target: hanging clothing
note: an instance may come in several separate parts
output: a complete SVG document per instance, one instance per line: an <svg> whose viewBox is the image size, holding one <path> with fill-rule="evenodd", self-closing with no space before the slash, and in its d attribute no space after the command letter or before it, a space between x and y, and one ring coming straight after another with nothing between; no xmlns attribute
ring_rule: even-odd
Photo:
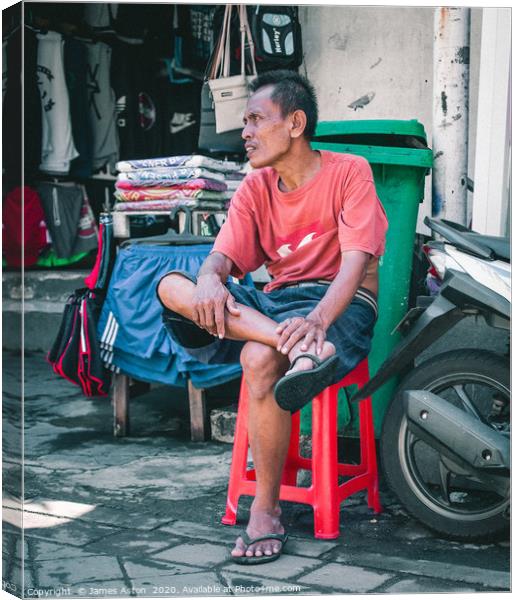
<svg viewBox="0 0 517 600"><path fill-rule="evenodd" d="M177 5L169 4L154 4L152 14L150 10L149 13L153 15L149 22L145 42L147 47L152 55L156 57L172 57L174 52L174 10Z"/></svg>
<svg viewBox="0 0 517 600"><path fill-rule="evenodd" d="M112 48L103 42L86 43L88 54L87 80L89 93L88 99L90 124L93 136L93 168L95 172L107 164L114 165L119 155L119 148L116 122L115 95L111 86L110 73Z"/></svg>
<svg viewBox="0 0 517 600"><path fill-rule="evenodd" d="M42 134L42 153L40 170L51 174L68 174L71 161L79 155L73 142L68 91L66 85L64 69L64 44L62 35L56 32L50 31L45 34L37 33L38 43L38 61L37 70L40 89L43 130Z"/></svg>
<svg viewBox="0 0 517 600"><path fill-rule="evenodd" d="M98 247L96 259L93 269L85 279L85 284L90 290L97 289L106 292L115 261L116 253L116 249L113 231L113 218L111 213L101 213L99 220Z"/></svg>
<svg viewBox="0 0 517 600"><path fill-rule="evenodd" d="M89 201L97 221L101 213L113 205L113 180L97 178L89 178L84 183Z"/></svg>
<svg viewBox="0 0 517 600"><path fill-rule="evenodd" d="M45 220L51 236L53 248L58 258L69 258L74 255L88 252L97 247L97 232L94 220L88 205L84 206L87 201L84 187L73 183L65 183L39 182L37 188L45 214Z"/></svg>
<svg viewBox="0 0 517 600"><path fill-rule="evenodd" d="M82 288L71 294L66 302L61 323L57 335L47 356L47 360L52 366L56 374L81 387L83 394L89 397L94 396L106 396L109 390L111 374L104 368L100 356L100 349L97 334L97 322L103 300L103 295L93 291Z"/></svg>
<svg viewBox="0 0 517 600"><path fill-rule="evenodd" d="M7 87L7 40L2 41L2 103L4 100Z"/></svg>
<svg viewBox="0 0 517 600"><path fill-rule="evenodd" d="M92 209L87 196L85 187L81 185L80 187L83 198L78 225L76 238L73 249L73 254L76 254L84 252L89 252L97 248L98 242L98 229Z"/></svg>
<svg viewBox="0 0 517 600"><path fill-rule="evenodd" d="M9 36L5 50L6 54L3 65L6 75L6 90L3 105L3 127L2 132L3 154L3 168L5 172L6 185L7 189L22 185L21 173L22 157L22 138L21 133L22 117L21 113L22 99L22 90L20 74L22 70L21 57L22 52L21 35L21 30L19 29Z"/></svg>
<svg viewBox="0 0 517 600"><path fill-rule="evenodd" d="M140 48L118 40L114 45L111 74L112 84L116 100L116 116L117 132L119 139L119 150L121 158L143 156L142 149L138 149L138 94L143 76L142 66L139 62Z"/></svg>
<svg viewBox="0 0 517 600"><path fill-rule="evenodd" d="M201 105L200 100L202 81L194 81L187 83L172 83L167 79L162 79L157 82L158 90L157 110L161 127L162 138L160 152L154 156L193 153L197 151L199 134Z"/></svg>
<svg viewBox="0 0 517 600"><path fill-rule="evenodd" d="M25 27L24 32L24 177L25 183L32 183L38 174L42 153L42 114L40 92L38 81L37 61L38 57L38 39L34 32Z"/></svg>
<svg viewBox="0 0 517 600"><path fill-rule="evenodd" d="M182 63L184 67L195 70L203 73L210 58L214 45L214 31L219 31L214 26L214 19L217 7L216 5L180 5L178 13L179 17L178 22L178 32L181 36L183 40L182 47Z"/></svg>
<svg viewBox="0 0 517 600"><path fill-rule="evenodd" d="M122 41L117 41L114 45L112 67L112 78L113 88L116 96L117 112L117 125L120 142L120 157L125 158L141 158L160 155L161 151L162 131L167 124L160 122L157 107L157 98L156 75L153 65L153 60L142 43L129 43Z"/></svg>
<svg viewBox="0 0 517 600"><path fill-rule="evenodd" d="M83 253L75 254L67 258L59 258L56 254L55 250L51 247L46 249L38 259L37 266L47 269L66 267L73 265L80 266L82 260L89 256L89 253Z"/></svg>
<svg viewBox="0 0 517 600"><path fill-rule="evenodd" d="M114 28L119 39L124 38L143 41L149 28L150 24L155 18L155 12L156 6L152 6L152 10L145 4L132 3L131 4L119 3L114 23Z"/></svg>
<svg viewBox="0 0 517 600"><path fill-rule="evenodd" d="M30 266L36 263L40 254L47 246L49 242L47 228L45 222L45 216L38 193L32 188L25 186L16 188L10 191L4 199L2 204L3 252L8 266L15 267ZM22 218L24 226L22 234Z"/></svg>
<svg viewBox="0 0 517 600"><path fill-rule="evenodd" d="M23 35L25 36L23 73L24 77L24 135L22 139L22 83L20 75L22 71L22 27L15 31L3 45L4 54L3 73L4 96L3 103L3 130L2 137L4 150L3 154L4 184L7 190L22 184L21 174L22 170L22 143L23 141L24 177L26 183L32 182L39 169L41 160L42 116L40 93L37 81L37 61L38 41L33 31L26 29Z"/></svg>
<svg viewBox="0 0 517 600"><path fill-rule="evenodd" d="M95 2L88 2L84 4L84 22L91 27L97 35L112 35L115 33L114 28L114 22L117 15L119 5L115 3Z"/></svg>
<svg viewBox="0 0 517 600"><path fill-rule="evenodd" d="M86 178L91 177L93 170L93 138L88 111L88 88L87 84L88 58L87 48L82 42L70 37L65 37L64 50L64 66L66 83L70 99L70 109L73 139L79 156L72 161L70 167L70 173L71 177Z"/></svg>

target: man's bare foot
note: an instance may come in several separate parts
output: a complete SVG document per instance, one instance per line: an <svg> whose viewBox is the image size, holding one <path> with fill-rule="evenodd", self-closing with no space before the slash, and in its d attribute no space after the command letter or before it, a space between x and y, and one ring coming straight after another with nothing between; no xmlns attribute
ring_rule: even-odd
<svg viewBox="0 0 517 600"><path fill-rule="evenodd" d="M292 364L296 357L305 353L315 355L322 361L335 354L335 347L330 341L324 341L321 353L316 355L316 343L312 344L307 351L301 351L301 342L295 345L289 354L289 359ZM287 374L305 370L309 370L315 367L317 365L309 358L303 357L296 361L293 367L287 371Z"/></svg>
<svg viewBox="0 0 517 600"><path fill-rule="evenodd" d="M281 510L280 507L270 511L255 509L252 504L250 515L250 519L246 531L249 537L252 539L271 533L284 534L284 529L280 521ZM269 556L279 553L282 547L282 542L278 540L264 540L251 545L248 548L241 537L239 537L234 548L230 554L235 557Z"/></svg>

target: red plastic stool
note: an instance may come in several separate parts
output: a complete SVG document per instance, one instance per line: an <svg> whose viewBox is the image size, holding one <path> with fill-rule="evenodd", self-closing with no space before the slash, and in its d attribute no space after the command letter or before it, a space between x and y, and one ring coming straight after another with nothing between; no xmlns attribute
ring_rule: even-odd
<svg viewBox="0 0 517 600"><path fill-rule="evenodd" d="M357 367L340 381L321 392L312 402L312 458L303 458L299 452L300 412L295 413L292 417L291 437L280 490L280 500L297 502L312 505L314 512L314 534L316 538L333 539L339 537L339 516L340 504L349 496L366 488L368 506L378 513L382 511L379 497L377 464L371 398L367 397L359 403L360 446L361 460L359 465L338 463L337 452L337 402L339 389L354 384L362 387L369 379L368 360L364 359ZM248 443L247 423L248 415L248 401L247 386L242 379L225 515L222 519L223 524L236 525L238 502L241 495L254 496L256 488L255 469L247 469ZM312 471L312 482L310 487L297 487L297 474L300 469ZM338 475L349 477L344 483L338 485Z"/></svg>

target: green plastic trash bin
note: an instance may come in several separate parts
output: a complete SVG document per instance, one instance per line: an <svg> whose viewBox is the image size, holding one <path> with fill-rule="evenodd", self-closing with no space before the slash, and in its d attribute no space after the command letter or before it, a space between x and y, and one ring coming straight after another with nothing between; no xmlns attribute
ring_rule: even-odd
<svg viewBox="0 0 517 600"><path fill-rule="evenodd" d="M372 376L400 339L399 333L391 333L407 311L414 241L418 208L424 197L424 181L433 163L432 152L427 146L427 140L423 125L416 120L358 120L358 121L319 122L312 144L313 148L360 155L367 159L372 167L377 193L386 211L389 223L385 255L380 259L379 276L379 317L375 327L372 349L369 358L370 371ZM350 404L345 393L341 392L339 407L339 433L350 437L358 435L358 413L356 404ZM379 437L384 416L397 382L393 380L384 385L373 397L375 433ZM309 405L302 410L301 421L302 432L309 433L311 428L311 414Z"/></svg>

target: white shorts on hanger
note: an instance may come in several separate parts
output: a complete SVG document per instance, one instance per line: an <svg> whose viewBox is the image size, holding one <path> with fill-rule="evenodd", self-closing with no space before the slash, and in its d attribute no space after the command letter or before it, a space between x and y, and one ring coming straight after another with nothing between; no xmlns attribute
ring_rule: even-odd
<svg viewBox="0 0 517 600"><path fill-rule="evenodd" d="M45 34L38 33L37 75L42 107L42 153L40 170L51 174L68 174L70 162L79 155L73 142L68 89L67 91L64 70L64 51L62 35L56 32L50 31Z"/></svg>

